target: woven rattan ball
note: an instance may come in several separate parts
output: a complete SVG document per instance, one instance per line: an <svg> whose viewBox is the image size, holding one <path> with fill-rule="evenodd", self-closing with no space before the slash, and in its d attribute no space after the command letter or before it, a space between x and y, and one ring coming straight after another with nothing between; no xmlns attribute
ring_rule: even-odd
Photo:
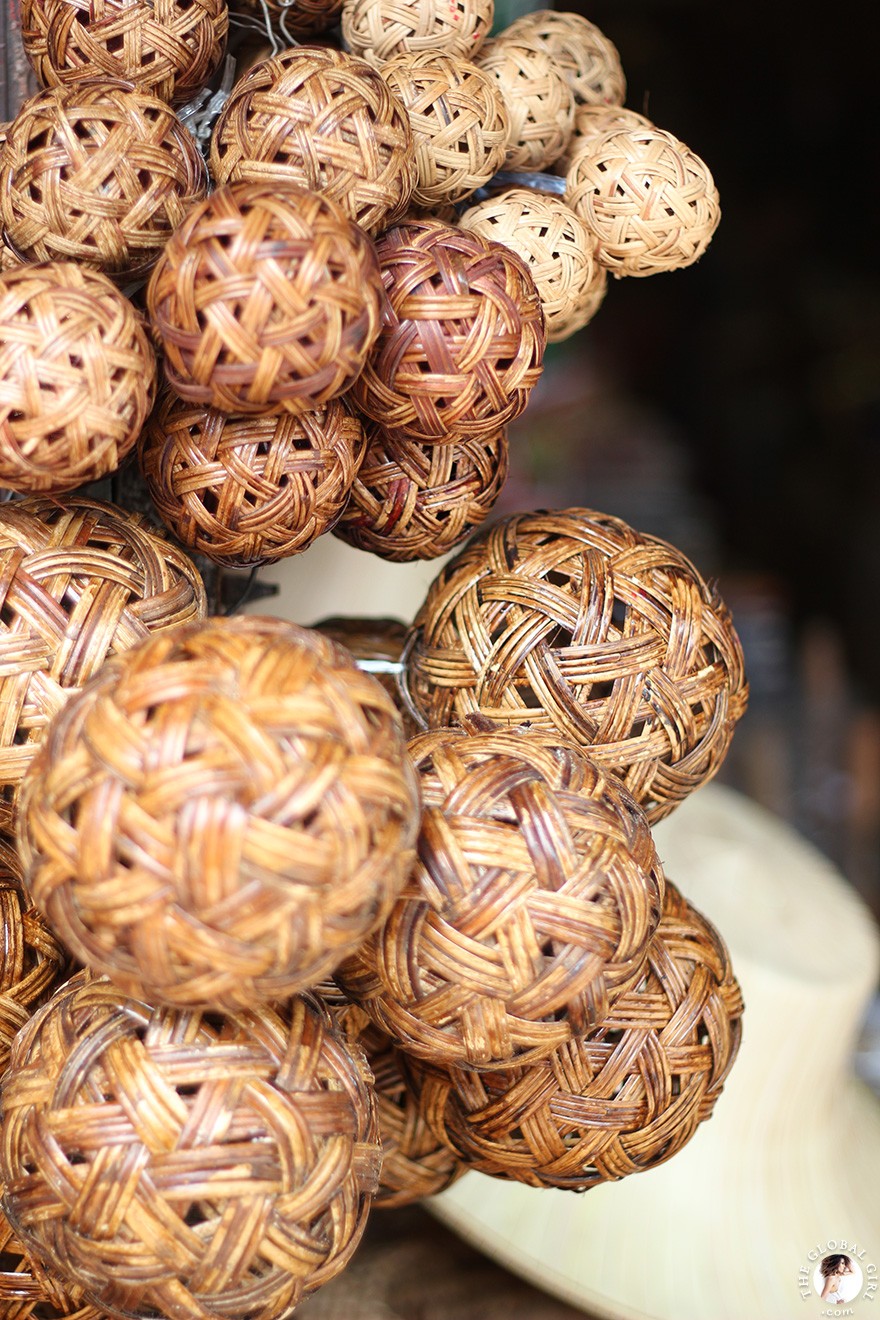
<svg viewBox="0 0 880 1320"><path fill-rule="evenodd" d="M741 1034L742 998L725 946L716 930L667 883L663 917L650 947L645 978L613 1004L603 1022L587 1035L559 1047L547 1061L497 1072L438 1069L411 1061L407 1075L418 1092L420 1109L432 1126L469 1165L489 1174L530 1184L579 1191L655 1167L676 1154L710 1115L736 1057Z"/></svg>
<svg viewBox="0 0 880 1320"><path fill-rule="evenodd" d="M314 412L347 390L361 370L380 327L381 284L375 251L368 237L329 199L294 185L266 181L220 187L191 212L166 246L147 287L147 301L153 327L163 346L165 375L175 392L188 401L243 415Z"/></svg>
<svg viewBox="0 0 880 1320"><path fill-rule="evenodd" d="M720 201L712 176L705 162L670 133L652 126L611 131L576 152L566 176L566 199L595 235L595 258L617 276L645 276L689 266L704 253L720 221Z"/></svg>
<svg viewBox="0 0 880 1320"><path fill-rule="evenodd" d="M295 417L287 413L268 417L236 417L184 402L168 390L159 402L141 438L138 452L142 471L160 518L185 547L225 566L243 566L270 563L305 550L317 537L331 528L342 513L364 451L363 426L339 400L330 400L322 410Z"/></svg>
<svg viewBox="0 0 880 1320"><path fill-rule="evenodd" d="M391 433L421 443L438 444L491 435L523 412L542 371L546 332L540 298L525 263L509 249L441 222L428 219L410 221L384 233L377 246L386 295L381 332L351 395L357 407Z"/></svg>
<svg viewBox="0 0 880 1320"><path fill-rule="evenodd" d="M592 144L606 133L622 129L635 130L652 129L653 125L647 117L620 105L580 104L576 106L573 131L565 154L556 161L553 167L555 174L565 177L575 157L583 150L589 150Z"/></svg>
<svg viewBox="0 0 880 1320"><path fill-rule="evenodd" d="M512 249L526 262L541 298L546 322L548 343L565 339L589 322L601 306L607 288L607 273L592 257L593 236L587 226L560 197L526 188L510 188L468 208L459 219L461 227Z"/></svg>
<svg viewBox="0 0 880 1320"><path fill-rule="evenodd" d="M29 1253L12 1228L5 1214L0 1209L0 1312L5 1320L107 1320L106 1313L82 1301L82 1290L78 1287L64 1288L53 1274L45 1270Z"/></svg>
<svg viewBox="0 0 880 1320"><path fill-rule="evenodd" d="M173 230L206 191L207 173L195 140L165 102L124 85L100 82L46 89L26 101L10 127L8 140L0 156L0 217L7 241L28 261L73 260L125 280L146 274Z"/></svg>
<svg viewBox="0 0 880 1320"><path fill-rule="evenodd" d="M427 51L423 53L398 55L382 66L382 75L408 112L414 137L417 180L412 196L413 207L433 207L462 200L487 183L504 163L509 126L509 113L495 81L490 78L469 59Z"/></svg>
<svg viewBox="0 0 880 1320"><path fill-rule="evenodd" d="M232 0L233 13L241 14L260 13L264 4L275 25L282 19L284 32L291 41L314 38L339 24L343 0L295 0L295 4L284 0ZM259 57L265 58L265 53Z"/></svg>
<svg viewBox="0 0 880 1320"><path fill-rule="evenodd" d="M358 1243L377 1183L380 1156L374 1100L363 1055L340 1037L317 998L299 995L283 1007L223 1016L160 1009L123 995L107 981L78 976L63 986L20 1035L4 1086L0 1158L6 1214L27 1247L60 1279L83 1287L88 1300L115 1316L282 1320L302 1299L342 1270Z"/></svg>
<svg viewBox="0 0 880 1320"><path fill-rule="evenodd" d="M225 54L229 12L225 0L21 0L21 35L26 54L42 85L58 86L90 79L122 79L170 103L181 106L209 83Z"/></svg>
<svg viewBox="0 0 880 1320"><path fill-rule="evenodd" d="M328 198L371 235L394 223L405 212L416 178L413 138L407 113L378 72L363 60L330 47L295 47L257 63L237 85L213 128L210 158L211 173L218 184L243 180L300 184Z"/></svg>
<svg viewBox="0 0 880 1320"><path fill-rule="evenodd" d="M183 1007L237 1007L269 1002L317 983L384 918L405 881L418 821L418 786L405 757L402 724L386 691L343 650L315 631L269 617L239 616L162 634L108 663L54 721L21 789L20 842L34 899L81 962L109 975L127 991Z"/></svg>
<svg viewBox="0 0 880 1320"><path fill-rule="evenodd" d="M341 21L342 39L348 49L378 66L399 53L442 53L471 59L476 55L490 31L494 17L494 0L344 0Z"/></svg>
<svg viewBox="0 0 880 1320"><path fill-rule="evenodd" d="M564 75L574 94L576 102L603 105L623 105L626 92L626 80L617 49L597 26L578 13L544 9L527 12L516 19L499 35L505 42L512 39L523 40L545 51Z"/></svg>
<svg viewBox="0 0 880 1320"><path fill-rule="evenodd" d="M34 907L22 885L21 868L15 849L7 840L0 842L0 920L2 932L0 951L0 1077L6 1071L14 1038L31 1016L68 974L69 960L61 945L40 914Z"/></svg>
<svg viewBox="0 0 880 1320"><path fill-rule="evenodd" d="M65 492L114 472L134 446L153 402L156 373L154 352L142 322L127 298L104 275L72 262L55 262L8 271L0 279L0 484L19 492Z"/></svg>
<svg viewBox="0 0 880 1320"><path fill-rule="evenodd" d="M510 121L504 164L508 170L543 171L565 152L573 129L575 100L563 70L531 36L502 36L487 43L478 60L479 67L495 81L508 108Z"/></svg>
<svg viewBox="0 0 880 1320"><path fill-rule="evenodd" d="M414 714L425 726L445 726L475 710L504 724L553 729L589 750L598 763L619 774L654 822L718 771L748 699L742 650L724 601L677 549L608 515L581 508L509 515L472 539L437 575L415 619L407 642L405 680Z"/></svg>

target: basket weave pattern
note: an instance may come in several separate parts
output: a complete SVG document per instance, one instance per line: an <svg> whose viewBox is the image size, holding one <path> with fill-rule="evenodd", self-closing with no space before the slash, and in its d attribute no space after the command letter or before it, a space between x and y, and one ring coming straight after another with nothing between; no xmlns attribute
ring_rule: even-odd
<svg viewBox="0 0 880 1320"><path fill-rule="evenodd" d="M296 40L312 37L338 25L342 7L342 0L296 0L295 4L285 3L281 0L233 0L232 8L239 13L260 12L264 3L272 18L283 15L285 30Z"/></svg>
<svg viewBox="0 0 880 1320"><path fill-rule="evenodd" d="M13 849L4 843L0 847L0 920L3 937L3 954L0 960L0 1077L6 1071L14 1038L33 1013L51 994L68 970L68 958L61 945L40 914L31 904L22 887L18 860Z"/></svg>
<svg viewBox="0 0 880 1320"><path fill-rule="evenodd" d="M575 99L563 72L546 52L528 36L521 37L503 35L486 44L478 60L479 67L496 81L509 112L510 121L504 165L509 170L543 171L564 153L573 130Z"/></svg>
<svg viewBox="0 0 880 1320"><path fill-rule="evenodd" d="M577 104L623 105L626 94L626 80L617 49L598 27L580 14L545 9L528 12L513 21L503 34L505 41L515 38L524 40L545 52L562 72L572 90Z"/></svg>
<svg viewBox="0 0 880 1320"><path fill-rule="evenodd" d="M494 16L494 0L349 0L344 0L341 24L342 40L348 49L379 66L399 53L443 53L470 59L476 55L490 31Z"/></svg>
<svg viewBox="0 0 880 1320"><path fill-rule="evenodd" d="M573 131L565 154L555 162L554 171L557 175L566 176L576 156L583 150L589 150L592 144L607 133L620 130L646 130L654 127L647 117L621 105L603 105L584 103L576 106Z"/></svg>
<svg viewBox="0 0 880 1320"><path fill-rule="evenodd" d="M5 1320L107 1320L106 1313L82 1301L82 1289L74 1286L62 1287L58 1279L42 1268L28 1252L12 1228L5 1214L0 1210L0 1310Z"/></svg>

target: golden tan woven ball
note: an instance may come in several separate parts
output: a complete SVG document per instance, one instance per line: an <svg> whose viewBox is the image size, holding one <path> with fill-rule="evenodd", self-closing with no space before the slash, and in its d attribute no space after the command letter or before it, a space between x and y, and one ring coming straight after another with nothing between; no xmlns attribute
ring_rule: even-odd
<svg viewBox="0 0 880 1320"><path fill-rule="evenodd" d="M164 250L148 284L147 299L152 325L163 346L165 376L176 393L186 400L244 416L315 411L347 390L361 370L380 328L381 283L375 251L368 237L329 199L299 187L268 181L260 183L240 183L219 188L190 212Z"/></svg>
<svg viewBox="0 0 880 1320"><path fill-rule="evenodd" d="M344 1267L359 1241L377 1184L380 1156L373 1096L364 1057L333 1030L327 1011L312 996L297 996L283 1007L222 1016L161 1009L123 995L106 980L78 977L61 988L21 1034L4 1088L0 1162L7 1216L28 1248L65 1283L82 1286L88 1300L111 1314L177 1320L183 1316L222 1320L279 1320Z"/></svg>
<svg viewBox="0 0 880 1320"><path fill-rule="evenodd" d="M58 940L33 905L22 884L21 866L14 847L6 840L0 840L0 930L3 934L0 949L0 1077L6 1071L14 1038L30 1017L69 973L69 959Z"/></svg>
<svg viewBox="0 0 880 1320"><path fill-rule="evenodd" d="M588 150L592 144L607 132L623 129L650 129L655 127L647 117L621 105L607 105L583 103L576 106L573 131L565 154L554 163L553 169L555 174L565 177L575 157L583 150Z"/></svg>
<svg viewBox="0 0 880 1320"><path fill-rule="evenodd" d="M357 667L351 655L318 633L279 619L251 615L219 619L161 634L106 665L55 719L21 789L20 842L29 887L58 933L84 964L111 976L124 990L181 1007L211 1005L229 1008L271 1002L319 982L382 921L405 881L418 822L418 786L406 759L401 721L381 684Z"/></svg>
<svg viewBox="0 0 880 1320"><path fill-rule="evenodd" d="M495 81L509 111L510 123L503 167L510 170L543 171L565 152L573 129L575 100L563 70L540 45L529 36L519 37L502 35L486 44L478 59L478 66Z"/></svg>
<svg viewBox="0 0 880 1320"><path fill-rule="evenodd" d="M210 158L211 173L218 184L243 180L299 184L322 194L371 235L394 223L405 211L416 179L413 138L407 113L377 71L360 58L329 47L304 46L285 51L257 63L236 86L213 129Z"/></svg>
<svg viewBox="0 0 880 1320"><path fill-rule="evenodd" d="M656 538L637 532L619 519L590 510L571 508L506 516L472 539L436 576L415 619L407 643L405 678L414 716L429 727L446 726L474 711L505 724L553 730L585 747L603 767L620 775L653 823L719 770L748 696L741 646L723 600L679 551Z"/></svg>
<svg viewBox="0 0 880 1320"><path fill-rule="evenodd" d="M672 134L652 126L611 131L581 147L573 158L566 176L566 199L595 235L595 258L617 276L645 276L689 266L704 253L720 221L720 201L712 176L706 163Z"/></svg>
<svg viewBox="0 0 880 1320"><path fill-rule="evenodd" d="M47 1272L27 1251L24 1245L15 1233L6 1216L0 1208L0 1312L6 1320L107 1320L106 1313L82 1301L82 1291L79 1287L63 1288L51 1272Z"/></svg>
<svg viewBox="0 0 880 1320"><path fill-rule="evenodd" d="M543 9L530 11L521 15L498 35L506 42L512 39L522 40L546 52L556 66L560 68L571 88L578 104L623 105L626 93L626 80L617 48L600 29L580 13Z"/></svg>
<svg viewBox="0 0 880 1320"><path fill-rule="evenodd" d="M489 34L494 17L494 0L344 0L341 23L342 37L346 48L379 66L398 53L442 53L473 59Z"/></svg>
<svg viewBox="0 0 880 1320"><path fill-rule="evenodd" d="M207 189L207 172L193 137L164 102L150 95L108 81L45 89L25 102L10 127L8 140L0 156L0 217L7 241L25 261L71 260L96 268L122 281L147 274L169 236Z"/></svg>
<svg viewBox="0 0 880 1320"><path fill-rule="evenodd" d="M104 275L72 262L54 262L7 271L0 279L0 484L18 492L65 492L114 472L133 448L153 402L156 374L155 356L144 326L128 299Z"/></svg>

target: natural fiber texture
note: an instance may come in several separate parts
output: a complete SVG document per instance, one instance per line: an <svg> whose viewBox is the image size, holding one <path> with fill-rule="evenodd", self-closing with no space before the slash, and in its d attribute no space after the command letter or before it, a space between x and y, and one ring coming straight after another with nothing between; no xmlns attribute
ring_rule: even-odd
<svg viewBox="0 0 880 1320"><path fill-rule="evenodd" d="M399 667L408 626L400 620L391 617L329 616L313 624L315 629L330 639L346 647L358 662L368 669L387 691L400 715L407 738L418 731L404 703L399 682Z"/></svg>
<svg viewBox="0 0 880 1320"><path fill-rule="evenodd" d="M578 13L544 9L524 13L499 35L506 42L513 39L522 40L544 51L562 72L573 92L577 104L623 105L626 93L626 80L617 49L597 26Z"/></svg>
<svg viewBox="0 0 880 1320"><path fill-rule="evenodd" d="M364 1059L332 1030L327 1013L313 997L295 997L287 1007L218 1018L164 1010L122 996L109 982L76 977L58 992L22 1033L3 1091L4 1118L0 1156L7 1214L22 1238L62 1280L84 1284L89 1300L115 1315L230 1320L282 1320L306 1294L338 1274L356 1248L377 1183L380 1154L372 1095Z"/></svg>
<svg viewBox="0 0 880 1320"><path fill-rule="evenodd" d="M717 593L678 550L655 538L637 532L618 519L581 508L507 516L476 537L436 575L408 638L405 674L414 714L425 725L439 728L476 711L505 724L553 730L586 747L602 766L618 773L654 822L719 769L747 700L742 651L727 608Z"/></svg>
<svg viewBox="0 0 880 1320"><path fill-rule="evenodd" d="M297 0L293 3L285 3L281 0L233 0L232 11L261 13L263 3L274 20L283 15L285 32L295 39L310 38L336 26L341 16L342 0Z"/></svg>
<svg viewBox="0 0 880 1320"><path fill-rule="evenodd" d="M22 1242L16 1235L4 1213L0 1209L0 1310L5 1320L100 1320L106 1320L106 1313L82 1301L82 1290L78 1288L64 1289L53 1275L47 1272L28 1253Z"/></svg>
<svg viewBox="0 0 880 1320"><path fill-rule="evenodd" d="M0 217L7 241L28 261L73 260L125 280L144 275L151 268L168 237L207 189L207 172L194 139L164 102L143 92L104 82L44 90L26 101L10 127L8 140L0 156Z"/></svg>
<svg viewBox="0 0 880 1320"><path fill-rule="evenodd" d="M593 235L562 198L525 188L511 188L468 208L460 218L460 227L492 241L502 243L517 253L527 264L541 299L546 321L548 343L564 340L591 320L604 299L607 283L607 272L592 258Z"/></svg>
<svg viewBox="0 0 880 1320"><path fill-rule="evenodd" d="M68 959L59 942L30 901L21 883L21 869L14 849L3 840L0 844L0 919L2 934L2 952L0 956L0 1077L7 1070L13 1039L35 1010L46 1000L68 972Z"/></svg>
<svg viewBox="0 0 880 1320"><path fill-rule="evenodd" d="M573 131L566 152L552 167L557 175L564 177L578 154L583 150L589 150L592 144L606 133L622 129L633 130L653 129L653 124L647 117L620 105L580 104L576 106Z"/></svg>
<svg viewBox="0 0 880 1320"><path fill-rule="evenodd" d="M538 43L529 38L503 35L487 43L478 60L479 67L494 79L508 108L510 119L504 165L511 170L543 171L565 152L573 128L575 100L563 71Z"/></svg>
<svg viewBox="0 0 880 1320"><path fill-rule="evenodd" d="M417 180L412 196L412 208L433 207L460 201L488 182L504 163L509 125L509 113L496 83L470 60L461 57L430 52L398 55L382 66L382 75L408 112L413 133Z"/></svg>
<svg viewBox="0 0 880 1320"><path fill-rule="evenodd" d="M416 179L414 149L408 115L377 71L361 59L329 47L308 46L284 51L256 64L236 86L214 127L209 164L217 184L245 180L278 183L295 183L318 192L335 203L367 233L374 234L395 222L405 211Z"/></svg>
<svg viewBox="0 0 880 1320"><path fill-rule="evenodd" d="M364 451L363 427L340 400L332 400L320 411L294 416L237 417L185 403L168 390L159 402L141 438L138 459L159 516L183 545L221 565L240 566L270 563L302 551L333 526L342 513Z"/></svg>
<svg viewBox="0 0 880 1320"><path fill-rule="evenodd" d="M360 409L390 433L423 443L447 443L490 435L524 411L531 391L541 374L546 334L540 298L525 264L514 252L459 229L431 220L412 220L383 234L377 248L386 295L381 332L363 372L352 388L352 399Z"/></svg>
<svg viewBox="0 0 880 1320"><path fill-rule="evenodd" d="M566 199L595 235L595 258L616 275L644 276L689 266L704 253L720 221L720 200L708 166L682 142L664 130L648 127L611 131L577 152L566 175Z"/></svg>
<svg viewBox="0 0 880 1320"><path fill-rule="evenodd" d="M401 1047L417 1057L446 1066L498 1068L546 1057L556 1047L598 1025L618 996L641 978L649 942L660 919L665 880L647 822L625 789L578 748L557 737L532 730L499 730L478 719L467 730L443 729L410 740L408 752L420 776L423 812L414 871L384 926L336 973L342 986Z"/></svg>
<svg viewBox="0 0 880 1320"><path fill-rule="evenodd" d="M0 823L0 834L11 832L14 793L45 734L47 724L73 694L98 671L110 655L129 649L152 634L205 616L205 590L195 566L182 551L151 531L141 517L101 503L73 496L65 500L32 498L0 504Z"/></svg>
<svg viewBox="0 0 880 1320"><path fill-rule="evenodd" d="M350 655L317 633L272 617L238 616L164 634L107 664L54 722L21 790L20 845L34 899L81 961L110 976L127 991L182 1007L239 1007L271 1002L315 984L383 920L405 881L418 822L418 787L405 758L401 722L381 685L357 668Z"/></svg>
<svg viewBox="0 0 880 1320"><path fill-rule="evenodd" d="M441 53L473 59L488 35L494 19L494 0L344 0L341 25L343 42L348 49L378 66L399 53Z"/></svg>
<svg viewBox="0 0 880 1320"><path fill-rule="evenodd" d="M347 390L360 372L379 329L381 286L375 252L367 236L329 199L297 187L269 181L221 187L191 211L167 245L148 284L147 301L154 329L164 347L166 376L174 391L188 401L243 415L315 411Z"/></svg>
<svg viewBox="0 0 880 1320"><path fill-rule="evenodd" d="M663 919L651 945L645 979L615 1002L602 1024L587 1036L559 1047L548 1061L503 1072L441 1071L411 1063L408 1076L419 1089L421 1109L434 1129L467 1163L489 1174L531 1184L579 1191L657 1166L680 1150L710 1115L735 1058L741 1036L742 998L723 942L715 929L668 884Z"/></svg>
<svg viewBox="0 0 880 1320"><path fill-rule="evenodd" d="M155 356L144 326L129 300L102 274L70 262L58 262L8 271L0 279L0 484L19 492L65 492L113 473L134 446L153 402L156 373Z"/></svg>
<svg viewBox="0 0 880 1320"><path fill-rule="evenodd" d="M457 546L486 519L505 483L508 472L508 446L506 430L481 438L466 439L452 444L427 445L390 436L373 423L366 455L352 486L349 502L333 534L350 544L394 562L436 558Z"/></svg>
<svg viewBox="0 0 880 1320"><path fill-rule="evenodd" d="M122 79L176 106L185 103L210 82L225 53L229 12L224 0L21 0L21 34L25 52L43 86L58 86L90 80Z"/></svg>

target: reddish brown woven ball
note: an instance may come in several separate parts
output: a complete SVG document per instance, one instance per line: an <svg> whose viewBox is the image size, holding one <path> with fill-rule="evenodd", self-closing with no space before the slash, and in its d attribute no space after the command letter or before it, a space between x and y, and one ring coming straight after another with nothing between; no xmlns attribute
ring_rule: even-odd
<svg viewBox="0 0 880 1320"><path fill-rule="evenodd" d="M573 92L577 103L622 106L626 96L626 80L617 49L598 27L579 13L543 9L526 12L515 19L499 36L505 41L517 39L544 51L562 72Z"/></svg>
<svg viewBox="0 0 880 1320"><path fill-rule="evenodd" d="M108 981L76 978L63 987L22 1032L4 1088L0 1165L8 1217L29 1248L64 1282L83 1286L88 1299L112 1315L229 1320L283 1320L301 1300L342 1270L358 1243L377 1183L380 1154L373 1097L364 1058L337 1034L316 998L299 996L280 1009L207 1016L164 1010L122 995Z"/></svg>
<svg viewBox="0 0 880 1320"><path fill-rule="evenodd" d="M194 139L162 100L123 85L98 82L44 90L25 102L10 127L8 140L0 156L0 216L6 239L26 261L72 260L100 270L119 279L134 279L149 271L172 230L180 224L191 207L206 193L207 173Z"/></svg>
<svg viewBox="0 0 880 1320"><path fill-rule="evenodd" d="M188 401L243 415L263 415L284 411L298 414L318 409L347 390L361 370L379 330L381 286L374 248L365 234L329 199L292 185L267 182L222 186L191 211L164 250L148 285L147 300L153 327L163 346L165 374L174 391Z"/></svg>
<svg viewBox="0 0 880 1320"><path fill-rule="evenodd" d="M300 184L333 201L364 230L372 235L394 223L405 212L416 178L413 140L407 113L378 72L363 60L329 47L295 47L257 63L237 85L214 127L210 157L211 173L218 184L243 180Z"/></svg>
<svg viewBox="0 0 880 1320"><path fill-rule="evenodd" d="M155 355L142 322L127 298L102 274L68 261L21 267L0 276L0 484L19 492L61 493L114 472L133 447L153 403L156 373Z"/></svg>
<svg viewBox="0 0 880 1320"><path fill-rule="evenodd" d="M748 698L742 650L724 601L678 550L607 515L581 508L507 516L480 534L439 571L415 619L407 645L406 681L415 716L428 726L445 726L475 710L505 724L555 730L585 747L602 766L619 774L653 823L719 769Z"/></svg>
<svg viewBox="0 0 880 1320"><path fill-rule="evenodd" d="M543 171L564 153L572 132L575 106L574 95L559 64L532 37L503 34L486 45L479 58L479 67L495 81L508 108L510 119L504 165L509 170Z"/></svg>
<svg viewBox="0 0 880 1320"><path fill-rule="evenodd" d="M68 974L69 960L60 943L33 905L22 884L21 866L15 850L7 840L0 840L0 930L3 936L0 951L0 1077L6 1071L14 1038L31 1016Z"/></svg>
<svg viewBox="0 0 880 1320"><path fill-rule="evenodd" d="M22 788L19 841L34 899L81 962L109 975L127 991L179 1006L239 1007L274 1001L320 981L384 919L405 880L418 823L418 792L396 710L380 683L357 668L351 656L319 634L279 619L240 615L165 633L108 663L54 721Z"/></svg>
<svg viewBox="0 0 880 1320"><path fill-rule="evenodd" d="M89 80L121 79L174 105L183 105L210 82L224 55L228 28L227 0L21 0L21 34L25 52L43 86L59 86Z"/></svg>
<svg viewBox="0 0 880 1320"><path fill-rule="evenodd" d="M376 246L386 293L382 329L363 372L352 387L352 399L359 408L391 434L422 443L437 444L490 435L523 412L542 370L546 333L541 302L533 280L521 258L508 249L439 221L410 220L384 234Z"/></svg>
<svg viewBox="0 0 880 1320"><path fill-rule="evenodd" d="M241 566L270 563L302 551L333 526L342 513L364 451L363 427L340 400L332 400L319 412L263 417L234 417L182 401L168 390L160 401L139 441L140 466L160 518L184 546L222 565Z"/></svg>
<svg viewBox="0 0 880 1320"><path fill-rule="evenodd" d="M494 14L494 0L344 0L341 25L343 41L348 49L379 66L398 53L419 53L426 51L470 58L476 55L491 30Z"/></svg>

